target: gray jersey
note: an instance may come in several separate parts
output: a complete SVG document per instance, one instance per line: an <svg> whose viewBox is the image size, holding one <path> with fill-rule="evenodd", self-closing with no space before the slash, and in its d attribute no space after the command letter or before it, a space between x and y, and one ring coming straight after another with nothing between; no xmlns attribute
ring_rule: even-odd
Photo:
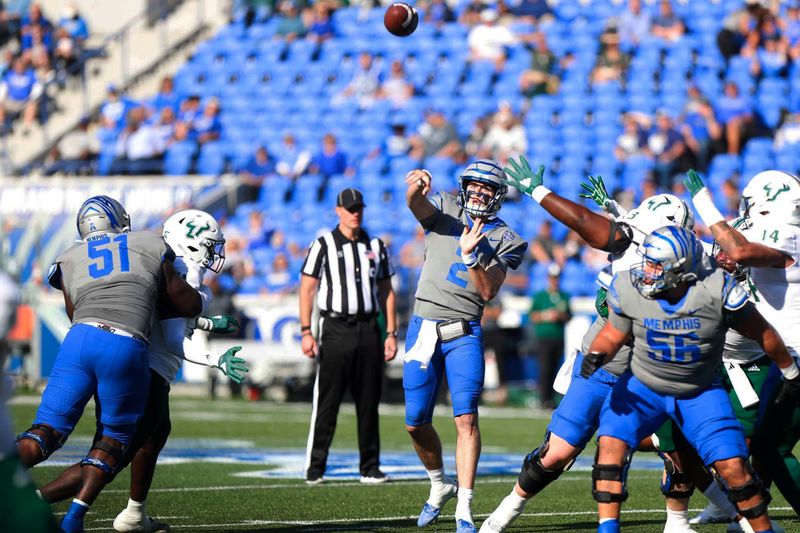
<svg viewBox="0 0 800 533"><path fill-rule="evenodd" d="M436 214L420 222L426 232L425 259L416 293L415 314L425 319L447 319L460 318L477 321L482 315L484 303L470 279L467 267L462 261L459 240L465 226L470 226L471 222L458 204L455 195L443 192L432 197L431 201L436 208ZM487 236L478 244L476 254L479 262L485 269L496 265L505 271L509 268L515 269L520 265L528 244L498 217L485 222L483 233Z"/></svg>
<svg viewBox="0 0 800 533"><path fill-rule="evenodd" d="M151 232L141 231L108 236L104 238L80 243L65 251L55 262L50 271L49 281L52 286L67 293L74 307L73 323L100 322L115 326L145 339L149 339L151 320L155 310L161 278L161 265L166 255L174 255L161 236Z"/></svg>
<svg viewBox="0 0 800 533"><path fill-rule="evenodd" d="M666 301L644 298L633 285L629 274L615 276L608 295L609 319L614 327L621 331L632 332L634 343L631 370L638 379L655 392L678 397L689 396L709 386L718 375L728 323L729 313L742 308L747 304L747 293L727 272L711 266L701 275L701 279L694 283L683 298L673 306Z"/></svg>
<svg viewBox="0 0 800 533"><path fill-rule="evenodd" d="M630 343L623 346L609 363L605 364L602 368L606 371L618 377L622 375L629 367L631 354L631 346ZM581 343L581 350L583 354L589 353L589 348L600 330L604 327L608 320L598 315L585 334Z"/></svg>

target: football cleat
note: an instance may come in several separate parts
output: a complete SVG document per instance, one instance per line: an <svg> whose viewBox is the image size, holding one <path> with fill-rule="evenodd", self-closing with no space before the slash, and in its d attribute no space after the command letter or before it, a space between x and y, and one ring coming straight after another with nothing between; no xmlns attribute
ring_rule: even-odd
<svg viewBox="0 0 800 533"><path fill-rule="evenodd" d="M442 508L446 502L456 496L458 492L458 487L456 482L450 478L445 478L445 482L442 489L438 490L432 486L429 500L424 505L417 522L418 527L425 527L433 523L439 517ZM428 503L432 500L441 502L438 507Z"/></svg>
<svg viewBox="0 0 800 533"><path fill-rule="evenodd" d="M746 531L738 522L733 522L729 524L726 529L726 533L746 533L750 531L753 531L749 524L746 524L746 520L742 519L743 523L744 521L748 528ZM771 520L771 530L777 533L785 533L785 529L775 522Z"/></svg>
<svg viewBox="0 0 800 533"><path fill-rule="evenodd" d="M360 481L363 484L381 484L386 483L390 481L390 477L380 471L377 471L369 475L361 476Z"/></svg>
<svg viewBox="0 0 800 533"><path fill-rule="evenodd" d="M684 525L678 525L680 526L666 524L664 528L663 533L698 533L697 531L691 528L688 524Z"/></svg>
<svg viewBox="0 0 800 533"><path fill-rule="evenodd" d="M478 533L501 533L505 527L499 522L495 520L493 516L489 516L483 523Z"/></svg>
<svg viewBox="0 0 800 533"><path fill-rule="evenodd" d="M726 512L718 507L714 503L709 503L701 513L701 514L689 520L689 523L693 525L697 525L719 523L729 523L731 519Z"/></svg>
<svg viewBox="0 0 800 533"><path fill-rule="evenodd" d="M468 521L462 519L457 521L457 526L456 533L475 533L477 532L476 528L474 524Z"/></svg>
<svg viewBox="0 0 800 533"><path fill-rule="evenodd" d="M151 518L150 516L132 513L125 509L117 515L113 523L113 529L118 532L125 533L162 533L170 531L170 525Z"/></svg>

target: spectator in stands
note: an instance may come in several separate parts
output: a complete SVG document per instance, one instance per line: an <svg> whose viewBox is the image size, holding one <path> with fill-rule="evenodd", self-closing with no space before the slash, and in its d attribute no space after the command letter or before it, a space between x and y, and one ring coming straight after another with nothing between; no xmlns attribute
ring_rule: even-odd
<svg viewBox="0 0 800 533"><path fill-rule="evenodd" d="M424 23L432 25L440 29L444 24L452 22L455 20L455 16L451 8L445 0L432 0L423 4L424 12Z"/></svg>
<svg viewBox="0 0 800 533"><path fill-rule="evenodd" d="M629 113L624 116L623 121L623 132L617 137L614 149L614 154L617 160L624 161L630 157L643 154L643 149L647 141L647 135L642 126L635 116Z"/></svg>
<svg viewBox="0 0 800 533"><path fill-rule="evenodd" d="M650 29L651 21L649 13L643 10L641 0L629 0L627 9L621 13L617 19L616 27L620 37L622 47L627 51L629 51L637 46L650 35Z"/></svg>
<svg viewBox="0 0 800 533"><path fill-rule="evenodd" d="M59 142L57 146L57 160L45 169L44 174L49 176L58 173L70 175L77 175L88 174L92 167L92 162L99 151L99 147L96 138L89 133L90 120L82 117L77 128L67 133Z"/></svg>
<svg viewBox="0 0 800 533"><path fill-rule="evenodd" d="M557 68L558 60L550 49L545 34L536 31L531 38L533 45L530 58L530 67L520 75L520 89L523 95L529 98L546 93L554 94L557 90L558 84Z"/></svg>
<svg viewBox="0 0 800 533"><path fill-rule="evenodd" d="M606 83L612 81L622 81L630 62L630 56L620 49L620 41L619 34L615 31L606 31L600 36L601 44L601 50L597 58L595 67L591 75L592 82L596 84Z"/></svg>
<svg viewBox="0 0 800 533"><path fill-rule="evenodd" d="M723 27L717 35L717 41L718 47L722 55L727 60L738 54L758 24L761 18L770 12L761 5L760 0L745 0L745 6L730 13L723 21Z"/></svg>
<svg viewBox="0 0 800 533"><path fill-rule="evenodd" d="M757 49L753 64L755 75L767 78L771 78L784 76L787 70L788 64L788 48L786 42L783 38L769 38L762 41L762 46Z"/></svg>
<svg viewBox="0 0 800 533"><path fill-rule="evenodd" d="M196 136L197 142L201 145L219 140L222 132L222 125L219 117L220 109L218 100L212 97L206 104L202 114L198 115L193 121L192 126Z"/></svg>
<svg viewBox="0 0 800 533"><path fill-rule="evenodd" d="M481 20L481 12L486 9L486 4L481 0L470 0L470 2L462 8L458 18L458 23L469 28L473 28L479 24Z"/></svg>
<svg viewBox="0 0 800 533"><path fill-rule="evenodd" d="M530 252L532 257L537 263L546 264L555 262L559 264L564 264L564 255L562 247L555 240L552 233L552 222L548 219L546 219L540 224L538 233L531 243Z"/></svg>
<svg viewBox="0 0 800 533"><path fill-rule="evenodd" d="M585 242L575 230L569 230L562 246L563 251L564 262L574 261L579 262L581 261L581 255L582 251L585 246Z"/></svg>
<svg viewBox="0 0 800 533"><path fill-rule="evenodd" d="M20 33L22 17L27 14L30 6L30 0L7 0L2 2L3 8L0 12L0 44L4 44L11 38L18 38Z"/></svg>
<svg viewBox="0 0 800 533"><path fill-rule="evenodd" d="M315 42L319 44L334 37L335 33L333 23L331 16L331 7L322 1L313 5L313 18L308 30L307 37Z"/></svg>
<svg viewBox="0 0 800 533"><path fill-rule="evenodd" d="M267 292L273 294L287 294L292 292L299 280L299 276L289 268L289 262L285 253L280 252L275 255L265 279L265 284Z"/></svg>
<svg viewBox="0 0 800 533"><path fill-rule="evenodd" d="M261 187L263 185L265 178L275 172L275 164L264 145L260 145L255 152L239 170L239 175L242 177L244 184L243 190L240 191L240 197L243 202L253 202L259 199Z"/></svg>
<svg viewBox="0 0 800 533"><path fill-rule="evenodd" d="M733 219L739 216L740 203L741 197L738 186L732 178L727 178L722 184L721 189L723 201L723 209L722 214L729 220Z"/></svg>
<svg viewBox="0 0 800 533"><path fill-rule="evenodd" d="M783 33L787 40L788 48L788 52L792 60L797 60L800 56L800 1L792 0L787 7L786 17L778 20L783 24Z"/></svg>
<svg viewBox="0 0 800 533"><path fill-rule="evenodd" d="M279 8L278 23L275 30L275 36L287 42L291 42L296 39L304 37L306 33L306 29L297 6L295 2L291 0L283 0L280 4Z"/></svg>
<svg viewBox="0 0 800 533"><path fill-rule="evenodd" d="M564 354L564 336L566 323L571 319L570 304L570 296L559 289L561 269L556 263L551 263L547 268L548 278L547 288L534 294L529 314L531 321L534 325L536 348L539 364L539 374L538 385L540 402L543 409L550 409L554 408L552 385L555 379L559 364Z"/></svg>
<svg viewBox="0 0 800 533"><path fill-rule="evenodd" d="M384 155L391 158L400 157L407 155L412 147L404 124L400 123L396 123L391 125L391 134L387 137L386 137L380 150Z"/></svg>
<svg viewBox="0 0 800 533"><path fill-rule="evenodd" d="M180 110L178 116L179 121L192 125L196 119L201 114L200 95L191 95L181 103Z"/></svg>
<svg viewBox="0 0 800 533"><path fill-rule="evenodd" d="M681 158L685 155L686 146L679 132L675 129L671 118L666 110L658 110L655 123L648 135L645 153L654 159L655 165L655 171L659 186L666 190L671 189L673 174L678 170L681 163Z"/></svg>
<svg viewBox="0 0 800 533"><path fill-rule="evenodd" d="M129 112L136 106L135 102L122 95L119 89L113 84L107 85L107 96L106 100L101 106L99 111L102 125L110 129L115 130L123 128Z"/></svg>
<svg viewBox="0 0 800 533"><path fill-rule="evenodd" d="M26 43L31 39L31 35L35 27L39 27L43 34L47 34L51 33L53 29L53 25L44 15L40 5L37 3L32 3L26 15L22 17L20 33L21 41L21 45L23 49L27 49Z"/></svg>
<svg viewBox="0 0 800 533"><path fill-rule="evenodd" d="M31 27L29 36L24 41L22 53L27 59L29 63L37 72L42 77L46 76L50 71L51 67L50 57L52 49L52 32L45 33L41 25L35 25Z"/></svg>
<svg viewBox="0 0 800 533"><path fill-rule="evenodd" d="M164 147L168 146L170 141L174 134L176 125L176 117L173 108L169 107L164 107L159 114L157 120L153 123L153 127L160 141Z"/></svg>
<svg viewBox="0 0 800 533"><path fill-rule="evenodd" d="M534 24L538 24L544 22L553 18L553 13L549 3L545 0L510 0L508 4L513 15L523 22L529 22Z"/></svg>
<svg viewBox="0 0 800 533"><path fill-rule="evenodd" d="M420 125L416 135L410 139L411 146L410 157L420 161L430 156L451 157L461 148L455 127L448 121L443 112L437 109L430 109L426 112L424 122Z"/></svg>
<svg viewBox="0 0 800 533"><path fill-rule="evenodd" d="M492 124L483 140L481 147L481 158L485 157L500 161L505 161L512 156L526 153L528 144L524 127L518 120L508 102L501 102L498 110L492 120Z"/></svg>
<svg viewBox="0 0 800 533"><path fill-rule="evenodd" d="M294 181L306 171L311 160L311 156L308 151L300 148L297 144L294 136L290 133L286 133L283 137L281 146L277 153L276 169L278 174Z"/></svg>
<svg viewBox="0 0 800 533"><path fill-rule="evenodd" d="M81 71L79 67L81 59L81 50L80 46L74 38L70 36L67 30L59 27L56 31L56 38L55 49L53 50L54 66L61 79L64 80L67 74L74 76L80 75Z"/></svg>
<svg viewBox="0 0 800 533"><path fill-rule="evenodd" d="M702 171L706 170L714 147L720 143L722 136L722 128L715 115L713 108L707 99L703 97L697 87L691 86L688 91L688 97L679 128L688 149L694 159L693 166Z"/></svg>
<svg viewBox="0 0 800 533"><path fill-rule="evenodd" d="M117 158L112 166L112 174L119 174L144 175L161 173L162 161L165 147L154 128L146 122L146 111L144 107L135 107L129 114L127 126L120 135L117 144Z"/></svg>
<svg viewBox="0 0 800 533"><path fill-rule="evenodd" d="M782 150L786 147L800 143L800 113L789 113L784 116L781 124L777 129L774 140L774 150L777 152Z"/></svg>
<svg viewBox="0 0 800 533"><path fill-rule="evenodd" d="M507 27L497 24L498 12L494 9L488 8L481 11L480 17L481 23L471 29L468 35L468 42L470 50L470 60L475 61L490 61L494 63L496 71L502 71L507 55L506 49L518 41L515 36Z"/></svg>
<svg viewBox="0 0 800 533"><path fill-rule="evenodd" d="M670 0L661 0L659 3L659 12L652 22L651 31L654 36L662 39L668 42L674 42L680 39L683 35L685 31L684 25L680 18L675 14Z"/></svg>
<svg viewBox="0 0 800 533"><path fill-rule="evenodd" d="M403 64L401 60L397 59L391 62L389 76L383 82L378 93L379 97L388 99L394 108L403 108L413 96L415 91L414 86L407 78Z"/></svg>
<svg viewBox="0 0 800 533"><path fill-rule="evenodd" d="M179 100L174 88L174 82L172 76L165 76L161 79L158 93L149 100L149 108L153 111L159 113L165 108L169 107L176 111L179 109Z"/></svg>
<svg viewBox="0 0 800 533"><path fill-rule="evenodd" d="M341 104L344 100L352 98L357 100L361 108L366 108L371 106L376 98L381 85L380 78L380 68L374 60L372 54L366 51L359 54L358 63L358 67L351 80L340 95L334 99L334 105Z"/></svg>
<svg viewBox="0 0 800 533"><path fill-rule="evenodd" d="M0 127L5 127L7 118L12 118L18 114L22 113L24 128L23 132L26 133L35 120L38 100L43 92L43 88L34 70L28 66L23 58L16 58L12 64L12 69L4 75L0 89Z"/></svg>
<svg viewBox="0 0 800 533"><path fill-rule="evenodd" d="M750 104L745 98L741 96L737 84L729 80L724 86L723 96L718 99L716 105L716 117L724 127L724 133L728 154L739 154L745 138L753 121L753 116Z"/></svg>
<svg viewBox="0 0 800 533"><path fill-rule="evenodd" d="M66 31L69 36L73 39L79 47L89 38L89 31L87 23L80 13L75 3L69 3L64 7L61 17L58 22L58 26Z"/></svg>
<svg viewBox="0 0 800 533"><path fill-rule="evenodd" d="M335 175L341 175L345 174L349 175L353 175L353 169L347 166L347 155L339 149L336 138L332 133L328 133L323 136L321 151L316 154L312 159L309 169L312 174L318 174L328 178Z"/></svg>

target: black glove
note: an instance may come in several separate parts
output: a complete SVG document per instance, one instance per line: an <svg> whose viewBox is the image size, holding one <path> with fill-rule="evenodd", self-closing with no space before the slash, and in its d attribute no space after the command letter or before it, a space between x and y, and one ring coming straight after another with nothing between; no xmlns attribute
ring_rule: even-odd
<svg viewBox="0 0 800 533"><path fill-rule="evenodd" d="M580 376L587 379L605 364L606 352L591 352L584 355L581 367Z"/></svg>
<svg viewBox="0 0 800 533"><path fill-rule="evenodd" d="M791 402L797 405L800 405L800 376L790 379L784 379L782 387L775 401L779 404L786 402Z"/></svg>

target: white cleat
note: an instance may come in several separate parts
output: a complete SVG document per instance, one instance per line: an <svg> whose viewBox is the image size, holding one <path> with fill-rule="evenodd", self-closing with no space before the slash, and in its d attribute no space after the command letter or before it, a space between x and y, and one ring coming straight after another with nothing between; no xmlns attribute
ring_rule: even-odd
<svg viewBox="0 0 800 533"><path fill-rule="evenodd" d="M723 523L727 523L731 522L731 517L723 510L712 503L709 503L701 513L701 514L689 520L689 523L693 525Z"/></svg>
<svg viewBox="0 0 800 533"><path fill-rule="evenodd" d="M512 521L499 521L492 513L482 524L479 533L501 533Z"/></svg>
<svg viewBox="0 0 800 533"><path fill-rule="evenodd" d="M157 521L148 516L129 512L127 508L118 514L113 523L113 529L118 532L123 533L164 533L170 531L170 525Z"/></svg>

